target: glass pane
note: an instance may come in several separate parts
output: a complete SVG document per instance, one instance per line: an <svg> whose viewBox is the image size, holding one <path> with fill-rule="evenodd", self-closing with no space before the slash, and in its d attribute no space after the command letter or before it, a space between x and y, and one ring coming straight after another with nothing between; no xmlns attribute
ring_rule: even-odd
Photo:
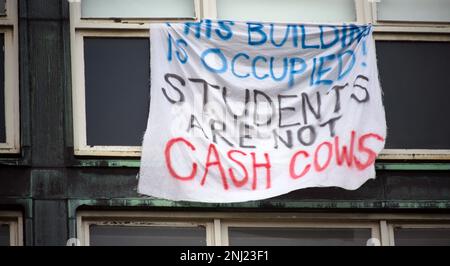
<svg viewBox="0 0 450 266"><path fill-rule="evenodd" d="M366 246L367 240L371 238L371 229L367 228L362 229L344 228L270 228L270 227L262 228L230 227L229 230L229 245L256 246L339 246Z"/></svg>
<svg viewBox="0 0 450 266"><path fill-rule="evenodd" d="M440 228L394 228L394 240L396 246L450 246L450 228L438 229Z"/></svg>
<svg viewBox="0 0 450 266"><path fill-rule="evenodd" d="M7 1L3 0L0 0L0 16L3 15L5 15L6 11L5 2Z"/></svg>
<svg viewBox="0 0 450 266"><path fill-rule="evenodd" d="M0 224L0 246L9 246L10 244L10 236L9 225L5 224Z"/></svg>
<svg viewBox="0 0 450 266"><path fill-rule="evenodd" d="M86 37L84 41L85 75L86 118L87 140L87 145L139 146L141 146L148 115L149 105L150 51L148 38L106 38Z"/></svg>
<svg viewBox="0 0 450 266"><path fill-rule="evenodd" d="M91 225L90 230L90 245L93 246L206 246L206 229L201 227L186 227L152 226L107 226Z"/></svg>
<svg viewBox="0 0 450 266"><path fill-rule="evenodd" d="M340 1L332 0L317 0L313 1L307 0L223 0L217 0L217 16L221 19L228 19L242 21L246 21L285 22L341 22L356 21L356 14L354 0L344 0Z"/></svg>
<svg viewBox="0 0 450 266"><path fill-rule="evenodd" d="M400 41L376 41L377 60L381 85L383 89L388 132L385 147L391 149L450 149L450 123L439 123L438 117L450 113L450 106L447 101L450 97L450 78L447 65L450 60L450 42L422 42ZM430 130L438 127L440 130Z"/></svg>
<svg viewBox="0 0 450 266"><path fill-rule="evenodd" d="M4 143L6 142L6 138L5 111L5 81L4 66L5 68L4 59L4 34L0 34L0 143Z"/></svg>
<svg viewBox="0 0 450 266"><path fill-rule="evenodd" d="M450 22L450 0L381 0L377 6L378 20L395 21L400 21L445 22Z"/></svg>
<svg viewBox="0 0 450 266"><path fill-rule="evenodd" d="M194 0L165 0L163 1L157 0L82 0L81 7L81 14L82 18L191 18L195 17L195 13Z"/></svg>

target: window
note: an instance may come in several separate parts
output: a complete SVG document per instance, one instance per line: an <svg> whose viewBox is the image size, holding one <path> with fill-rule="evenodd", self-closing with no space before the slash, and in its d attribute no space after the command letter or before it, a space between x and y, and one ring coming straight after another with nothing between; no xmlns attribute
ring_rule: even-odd
<svg viewBox="0 0 450 266"><path fill-rule="evenodd" d="M390 224L390 233L392 240L392 245L401 246L450 246L450 224L429 224L425 223L421 224Z"/></svg>
<svg viewBox="0 0 450 266"><path fill-rule="evenodd" d="M77 235L82 245L198 245L248 245L252 246L277 245L351 245L367 245L369 239L380 239L380 232L378 222L367 219L363 221L350 218L346 221L339 220L339 215L335 217L321 214L314 215L306 214L268 213L214 213L160 212L80 211L77 216Z"/></svg>
<svg viewBox="0 0 450 266"><path fill-rule="evenodd" d="M450 129L446 123L440 124L436 118L449 111L444 99L449 97L446 90L440 88L450 86L450 80L441 65L450 58L450 16L448 11L450 7L450 1L446 0L419 1L391 0L383 0L372 2L372 22L375 26L376 48L381 85L384 92L384 100L388 130L388 136L385 150L379 158L384 159L431 159L446 160L450 159Z"/></svg>
<svg viewBox="0 0 450 266"><path fill-rule="evenodd" d="M255 1L187 0L153 1L145 0L131 0L126 2L117 0L84 0L80 1L71 1L70 7L72 63L72 78L74 125L74 155L125 156L139 156L143 135L146 127L149 98L149 80L150 76L148 31L150 23L171 20L178 21L195 20L206 18L227 18L238 19L238 17L229 17L231 11L241 10L241 13L232 12L232 16L237 15L243 18L251 6L262 6ZM290 11L290 17L286 16L285 20L325 21L329 19L340 21L356 21L358 16L356 10L362 6L353 0L344 1L338 5L332 0L313 1L284 0L280 6L279 1L266 1L265 4L286 11ZM326 14L318 11L329 5L339 8ZM276 19L266 11L261 19ZM248 14L255 14L261 12L252 12Z"/></svg>
<svg viewBox="0 0 450 266"><path fill-rule="evenodd" d="M417 215L411 214L341 213L320 213L220 212L137 211L77 211L77 235L82 245L210 245L246 245L250 246L281 245L309 245L332 246L401 245L405 244L426 245L450 244L450 214L425 214Z"/></svg>
<svg viewBox="0 0 450 266"><path fill-rule="evenodd" d="M423 1L389 0L376 1L368 0L349 0L341 1L321 0L317 1L295 0L223 0L157 1L132 0L125 4L118 0L85 0L71 2L72 67L75 155L124 156L140 157L140 148L147 121L149 90L149 56L148 28L151 22L198 20L202 18L303 23L372 23L374 27L381 85L384 92L384 99L388 125L388 135L386 148L378 158L387 159L450 160L449 123L436 124L436 117L449 111L445 100L449 96L447 90L450 81L443 64L448 61L450 50L450 24L448 12L450 0L434 0L424 6ZM429 67L424 70L423 61ZM440 130L428 130L438 126Z"/></svg>
<svg viewBox="0 0 450 266"><path fill-rule="evenodd" d="M198 224L194 224L190 225L185 223L162 223L158 225L151 223L147 225L144 222L133 226L132 224L124 225L115 225L111 226L105 225L91 224L89 230L90 239L88 243L92 246L109 246L113 245L128 246L138 246L142 245L149 246L173 246L177 245L186 246L206 246L206 230L205 226Z"/></svg>
<svg viewBox="0 0 450 266"><path fill-rule="evenodd" d="M135 38L95 37L85 36L83 44L85 61L86 115L86 128L87 136L86 140L88 146L124 145L129 146L140 146L149 111L141 108L148 107L149 91L149 81L148 76L150 72L149 59L149 42L147 38ZM116 103L122 103L124 107L117 106ZM109 101L104 101L105 97ZM100 101L104 104L99 105Z"/></svg>
<svg viewBox="0 0 450 266"><path fill-rule="evenodd" d="M409 149L424 150L428 149L439 150L450 150L450 123L441 123L437 119L443 114L450 113L450 108L445 100L450 98L450 94L446 88L450 88L450 78L447 73L447 68L444 64L450 60L450 42L435 42L378 41L376 45L381 85L384 89L384 103L386 107L386 117L390 133L386 145L386 149ZM403 102L400 106L399 101Z"/></svg>
<svg viewBox="0 0 450 266"><path fill-rule="evenodd" d="M21 213L17 212L4 211L0 211L0 246L18 246L23 245L23 228L22 217Z"/></svg>
<svg viewBox="0 0 450 266"><path fill-rule="evenodd" d="M81 14L82 18L163 18L195 18L194 5L195 7L194 0L167 0L163 1L155 0L129 0L125 1L121 0L83 0L81 3Z"/></svg>
<svg viewBox="0 0 450 266"><path fill-rule="evenodd" d="M377 5L377 12L376 14L378 21L401 21L408 22L406 21L417 22L450 22L450 0L429 0L425 1L421 0L381 0Z"/></svg>
<svg viewBox="0 0 450 266"><path fill-rule="evenodd" d="M349 22L356 21L356 13L354 0L346 0L342 1L328 0L311 1L307 0L281 0L277 1L269 0L216 0L217 10L217 18L235 20L246 21L250 20L272 22Z"/></svg>
<svg viewBox="0 0 450 266"><path fill-rule="evenodd" d="M82 245L210 245L274 246L278 245L311 246L317 245L323 246L410 245L450 245L450 214L424 214L418 215L408 214L328 213L305 213L209 212L120 211L78 211L77 216L77 235Z"/></svg>
<svg viewBox="0 0 450 266"><path fill-rule="evenodd" d="M17 0L9 0L7 1L0 1L0 89L0 153L18 153L20 149L19 102L18 69L18 39L17 16Z"/></svg>
<svg viewBox="0 0 450 266"><path fill-rule="evenodd" d="M198 1L190 0L151 1L147 0L114 1L108 0L84 0L71 2L70 11L72 51L72 78L74 125L74 155L134 156L139 156L143 137L146 127L149 106L150 72L150 47L148 29L151 22L164 20L195 20L199 11Z"/></svg>
<svg viewBox="0 0 450 266"><path fill-rule="evenodd" d="M372 238L379 238L376 224L364 223L360 223L318 222L312 223L293 221L282 223L224 223L225 239L224 243L229 245L248 246L269 246L267 245L283 246L363 246L367 245L367 241Z"/></svg>
<svg viewBox="0 0 450 266"><path fill-rule="evenodd" d="M205 246L214 244L213 233L213 223L208 219L181 214L169 215L161 213L144 213L138 217L138 213L128 212L80 212L78 215L78 236L82 245L101 246L127 245L138 246L142 245L151 246L174 246L178 245L193 246Z"/></svg>

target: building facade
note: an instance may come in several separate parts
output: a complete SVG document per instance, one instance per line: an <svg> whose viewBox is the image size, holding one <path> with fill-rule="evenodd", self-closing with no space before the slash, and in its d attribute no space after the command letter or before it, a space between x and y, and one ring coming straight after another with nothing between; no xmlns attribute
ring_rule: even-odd
<svg viewBox="0 0 450 266"><path fill-rule="evenodd" d="M450 60L450 1L356 0L283 1L225 0L120 1L88 0L1 0L0 5L0 96L0 245L127 245L382 245L450 245L450 124L447 117L450 113L449 100L450 77L447 64ZM385 150L376 161L377 177L353 192L337 188L307 188L267 200L227 204L208 204L188 202L175 202L143 196L137 193L137 175L139 168L140 145L148 113L150 58L149 26L152 22L198 20L203 18L242 20L258 20L300 23L372 23L388 125L388 138Z"/></svg>

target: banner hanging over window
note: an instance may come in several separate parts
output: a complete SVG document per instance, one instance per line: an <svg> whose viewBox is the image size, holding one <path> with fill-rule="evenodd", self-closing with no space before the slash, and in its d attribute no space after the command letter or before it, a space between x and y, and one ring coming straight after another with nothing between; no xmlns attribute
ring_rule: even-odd
<svg viewBox="0 0 450 266"><path fill-rule="evenodd" d="M386 134L385 116L378 76L371 25L314 25L221 21L204 20L199 22L152 24L150 31L151 51L151 94L149 118L143 144L138 192L163 199L206 202L239 202L269 198L302 188L335 186L351 190L357 189L369 179L375 178L374 160L384 146Z"/></svg>

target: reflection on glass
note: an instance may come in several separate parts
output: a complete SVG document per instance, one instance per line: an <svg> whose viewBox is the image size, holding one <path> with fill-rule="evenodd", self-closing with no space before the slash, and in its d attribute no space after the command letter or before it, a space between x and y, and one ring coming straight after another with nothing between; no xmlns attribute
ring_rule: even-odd
<svg viewBox="0 0 450 266"><path fill-rule="evenodd" d="M161 226L113 226L91 225L90 228L90 245L93 246L175 246L206 246L206 229L203 227L183 227Z"/></svg>
<svg viewBox="0 0 450 266"><path fill-rule="evenodd" d="M276 1L272 0L217 0L217 15L219 19L227 19L241 21L246 21L250 20L255 21L278 22L343 22L356 21L356 13L354 0L317 0L313 1L307 0L280 0Z"/></svg>
<svg viewBox="0 0 450 266"><path fill-rule="evenodd" d="M81 3L81 14L82 18L191 18L195 17L195 13L194 0L166 0L162 1L158 0L83 0Z"/></svg>
<svg viewBox="0 0 450 266"><path fill-rule="evenodd" d="M328 246L364 246L371 237L371 229L367 228L353 229L355 228L277 228L263 227L257 228L235 227L229 227L229 245L256 246Z"/></svg>
<svg viewBox="0 0 450 266"><path fill-rule="evenodd" d="M396 246L450 246L450 228L402 228L398 227L394 229L394 240Z"/></svg>

